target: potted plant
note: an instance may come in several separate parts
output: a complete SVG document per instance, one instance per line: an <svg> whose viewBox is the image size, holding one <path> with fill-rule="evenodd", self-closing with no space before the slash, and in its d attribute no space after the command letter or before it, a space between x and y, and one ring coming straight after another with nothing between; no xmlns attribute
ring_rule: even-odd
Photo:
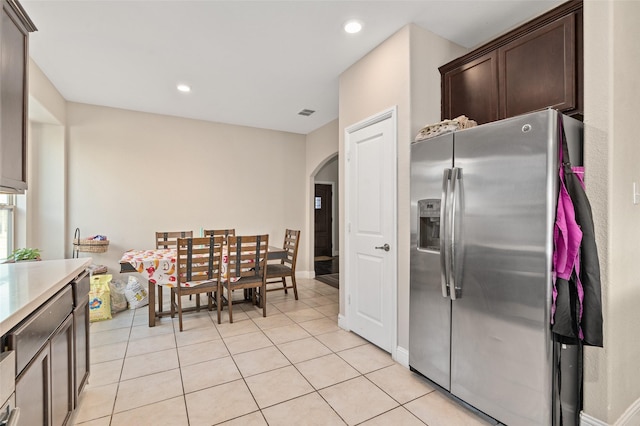
<svg viewBox="0 0 640 426"><path fill-rule="evenodd" d="M20 248L16 249L11 253L10 258L17 262L20 261L28 261L41 260L40 253L40 249L34 248Z"/></svg>

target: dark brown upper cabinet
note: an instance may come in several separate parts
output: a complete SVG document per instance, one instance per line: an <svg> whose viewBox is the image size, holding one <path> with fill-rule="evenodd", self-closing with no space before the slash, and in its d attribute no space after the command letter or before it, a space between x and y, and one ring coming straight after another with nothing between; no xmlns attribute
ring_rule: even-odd
<svg viewBox="0 0 640 426"><path fill-rule="evenodd" d="M498 77L498 56L497 51L491 51L467 63L461 65L443 74L443 99L446 110L443 110L443 118L453 118L464 115L480 123L494 121L499 118Z"/></svg>
<svg viewBox="0 0 640 426"><path fill-rule="evenodd" d="M36 30L35 26L17 0L0 0L2 4L0 22L0 46L2 53L0 60L0 192L14 192L19 193L27 189L27 140L28 118L28 33Z"/></svg>
<svg viewBox="0 0 640 426"><path fill-rule="evenodd" d="M581 118L583 110L582 51L582 1L574 1L566 3L498 38L439 68L442 80L442 119L451 119L463 114L480 124L550 107L557 109L567 114Z"/></svg>

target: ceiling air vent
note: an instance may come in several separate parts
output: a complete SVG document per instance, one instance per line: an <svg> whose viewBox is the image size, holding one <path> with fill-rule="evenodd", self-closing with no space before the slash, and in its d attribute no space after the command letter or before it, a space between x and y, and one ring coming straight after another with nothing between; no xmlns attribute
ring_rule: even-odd
<svg viewBox="0 0 640 426"><path fill-rule="evenodd" d="M310 116L316 111L308 109L304 109L300 111L299 110L298 115L306 116Z"/></svg>

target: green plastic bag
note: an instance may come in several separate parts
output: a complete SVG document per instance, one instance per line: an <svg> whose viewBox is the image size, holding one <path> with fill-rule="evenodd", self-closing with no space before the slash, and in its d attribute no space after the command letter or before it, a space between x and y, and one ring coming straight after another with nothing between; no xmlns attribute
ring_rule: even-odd
<svg viewBox="0 0 640 426"><path fill-rule="evenodd" d="M111 309L110 290L109 284L112 278L112 274L106 274L104 275L97 275L92 277L90 283L91 285L89 295L89 300L90 322L93 322L112 319Z"/></svg>

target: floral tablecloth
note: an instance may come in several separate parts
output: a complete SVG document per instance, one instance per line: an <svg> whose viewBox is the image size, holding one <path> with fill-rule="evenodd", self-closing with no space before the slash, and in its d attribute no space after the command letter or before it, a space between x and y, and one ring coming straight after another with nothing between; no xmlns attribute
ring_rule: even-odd
<svg viewBox="0 0 640 426"><path fill-rule="evenodd" d="M176 249L152 249L150 250L130 250L124 253L119 263L129 263L137 272L141 274L150 282L154 284L172 287L176 285L177 280Z"/></svg>
<svg viewBox="0 0 640 426"><path fill-rule="evenodd" d="M129 263L139 273L146 279L153 284L173 287L177 284L177 268L176 261L177 249L151 249L149 250L130 250L124 253L119 263ZM222 267L221 276L223 281L226 281L228 277L228 255L227 246L225 245L222 250ZM183 284L183 286L194 286L207 281L195 281ZM231 282L236 282L241 278L232 277Z"/></svg>

